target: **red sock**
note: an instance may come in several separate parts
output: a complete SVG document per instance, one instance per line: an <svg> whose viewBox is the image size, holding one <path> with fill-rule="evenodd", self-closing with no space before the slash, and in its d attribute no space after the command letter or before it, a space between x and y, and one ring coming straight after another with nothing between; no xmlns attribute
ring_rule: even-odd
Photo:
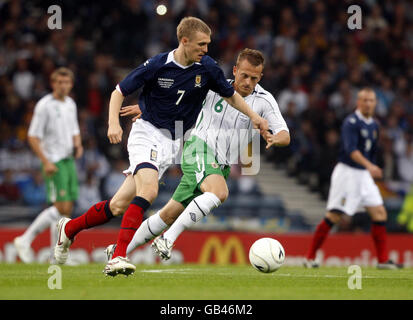
<svg viewBox="0 0 413 320"><path fill-rule="evenodd" d="M324 218L319 224L316 229L313 237L311 245L310 250L307 255L307 259L312 260L314 260L316 255L316 251L321 247L329 232L333 225L333 224L328 218Z"/></svg>
<svg viewBox="0 0 413 320"><path fill-rule="evenodd" d="M118 256L126 257L126 253L127 247L134 235L136 231L142 223L143 217L145 210L151 205L148 201L141 197L136 196L133 200L124 214L122 219L121 228L119 233L115 251L113 255L112 259Z"/></svg>
<svg viewBox="0 0 413 320"><path fill-rule="evenodd" d="M378 260L379 263L383 263L387 261L388 261L387 239L387 236L385 222L375 222L373 221L371 228L371 232L376 249Z"/></svg>
<svg viewBox="0 0 413 320"><path fill-rule="evenodd" d="M110 220L114 216L110 210L109 205L109 201L105 200L96 204L89 209L86 213L79 217L71 220L66 224L65 228L65 232L68 238L73 239L76 234L85 229L86 229L103 224Z"/></svg>

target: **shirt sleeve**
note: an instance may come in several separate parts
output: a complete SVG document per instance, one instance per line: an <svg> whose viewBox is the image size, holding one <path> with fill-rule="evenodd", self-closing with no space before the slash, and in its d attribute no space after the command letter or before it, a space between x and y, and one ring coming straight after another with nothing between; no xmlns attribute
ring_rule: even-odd
<svg viewBox="0 0 413 320"><path fill-rule="evenodd" d="M262 107L261 116L268 121L269 128L272 132L273 135L277 134L281 131L285 130L285 131L289 132L288 127L280 111L278 104L272 95L268 94L265 94L265 98L258 98L263 102Z"/></svg>
<svg viewBox="0 0 413 320"><path fill-rule="evenodd" d="M155 71L156 66L155 58L151 58L136 68L127 75L116 87L116 88L123 96L127 96L131 94L137 90L145 84L151 78Z"/></svg>
<svg viewBox="0 0 413 320"><path fill-rule="evenodd" d="M227 80L222 70L215 61L211 57L206 61L205 65L209 72L211 77L210 82L210 89L215 92L219 94L220 96L228 98L234 95L235 91L233 87Z"/></svg>
<svg viewBox="0 0 413 320"><path fill-rule="evenodd" d="M38 102L35 107L34 110L33 116L30 124L28 132L28 136L35 137L41 139L44 137L44 133L48 117L47 110L45 107L45 105Z"/></svg>
<svg viewBox="0 0 413 320"><path fill-rule="evenodd" d="M341 132L344 149L345 153L349 156L353 151L358 150L357 145L358 147L358 132L356 122L357 121L353 118L349 118L343 124Z"/></svg>
<svg viewBox="0 0 413 320"><path fill-rule="evenodd" d="M80 133L78 118L77 113L77 107L75 102L73 100L73 132L73 136L79 135Z"/></svg>

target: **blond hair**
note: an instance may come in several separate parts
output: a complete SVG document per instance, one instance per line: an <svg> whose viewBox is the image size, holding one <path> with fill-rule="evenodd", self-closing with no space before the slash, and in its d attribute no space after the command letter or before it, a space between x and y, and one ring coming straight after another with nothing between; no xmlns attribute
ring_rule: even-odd
<svg viewBox="0 0 413 320"><path fill-rule="evenodd" d="M74 73L69 69L65 67L61 67L53 71L50 77L51 82L54 82L58 76L67 76L71 78L72 82L74 82Z"/></svg>
<svg viewBox="0 0 413 320"><path fill-rule="evenodd" d="M206 23L201 20L201 19L194 17L186 17L182 19L177 27L177 36L179 43L183 37L191 38L194 33L197 32L201 32L208 35L211 35L211 30Z"/></svg>

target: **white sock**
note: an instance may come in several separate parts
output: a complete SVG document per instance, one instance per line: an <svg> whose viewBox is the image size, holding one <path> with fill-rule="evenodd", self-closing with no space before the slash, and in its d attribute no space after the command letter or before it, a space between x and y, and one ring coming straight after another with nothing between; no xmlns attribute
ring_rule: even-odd
<svg viewBox="0 0 413 320"><path fill-rule="evenodd" d="M143 222L135 233L132 239L127 248L127 255L131 252L137 247L142 245L148 242L160 234L169 226L161 219L159 212L151 216Z"/></svg>
<svg viewBox="0 0 413 320"><path fill-rule="evenodd" d="M218 207L222 203L214 193L206 192L192 200L182 213L166 232L165 232L163 237L174 243L178 237L184 230L189 228L193 226L197 222L210 213L214 208Z"/></svg>
<svg viewBox="0 0 413 320"><path fill-rule="evenodd" d="M52 224L56 224L57 221L61 216L59 212L55 206L51 206L43 210L36 218L24 233L21 237L30 245L37 235L42 232Z"/></svg>

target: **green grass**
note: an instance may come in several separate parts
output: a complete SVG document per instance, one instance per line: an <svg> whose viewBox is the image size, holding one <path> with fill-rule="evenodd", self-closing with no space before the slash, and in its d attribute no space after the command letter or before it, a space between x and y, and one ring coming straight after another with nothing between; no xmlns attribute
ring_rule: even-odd
<svg viewBox="0 0 413 320"><path fill-rule="evenodd" d="M309 299L413 299L413 269L395 270L377 270L373 268L362 268L362 289L350 290L347 285L349 277L346 268L334 268L306 269L299 267L283 267L273 274L262 274L248 266L193 265L189 264L168 266L162 265L138 265L135 274L129 276L105 277L102 272L103 264L93 264L70 267L62 265L62 289L48 289L48 278L54 275L48 273L49 265L43 264L0 264L0 299L105 299L174 300L205 300L209 299L252 300Z"/></svg>

